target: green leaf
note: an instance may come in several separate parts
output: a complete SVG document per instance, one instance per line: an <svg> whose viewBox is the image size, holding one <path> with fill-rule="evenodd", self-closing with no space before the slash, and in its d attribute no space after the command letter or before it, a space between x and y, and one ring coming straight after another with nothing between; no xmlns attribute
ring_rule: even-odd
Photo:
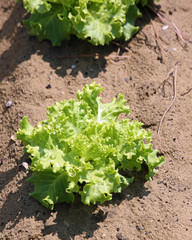
<svg viewBox="0 0 192 240"><path fill-rule="evenodd" d="M78 6L75 6L74 14L69 12L69 18L71 21L77 37L84 39L89 39L89 41L95 45L101 45L108 44L111 40L116 38L120 38L122 34L122 23L125 22L125 14L126 6L122 4L121 0L113 1L109 0L103 1L90 1L80 0Z"/></svg>
<svg viewBox="0 0 192 240"><path fill-rule="evenodd" d="M33 173L32 177L29 178L28 181L34 184L35 188L34 192L29 195L38 201L44 206L53 210L54 206L54 204L63 202L70 203L74 201L74 196L73 194L66 191L66 190L69 186L69 182L67 181L67 177L65 173L60 173L62 174L43 171L45 172L37 172Z"/></svg>
<svg viewBox="0 0 192 240"><path fill-rule="evenodd" d="M36 12L40 13L40 14L48 12L51 8L51 5L45 0L32 0L34 1L28 0L23 0L24 6L25 7L27 11L31 12L32 14Z"/></svg>
<svg viewBox="0 0 192 240"><path fill-rule="evenodd" d="M134 34L136 34L139 29L139 27L136 27L134 26L135 22L136 19L141 16L141 14L137 6L135 5L131 6L130 6L126 15L126 22L123 27L123 33L125 40L129 40Z"/></svg>
<svg viewBox="0 0 192 240"><path fill-rule="evenodd" d="M133 177L128 179L119 174L117 170L115 169L115 165L111 159L108 163L105 163L101 160L95 163L94 169L87 172L86 178L83 179L86 183L84 187L83 186L83 191L80 191L82 202L89 205L91 203L95 204L99 201L101 204L105 202L112 199L112 192L117 193L117 192L121 192L127 185L133 181Z"/></svg>
<svg viewBox="0 0 192 240"><path fill-rule="evenodd" d="M95 81L88 86L86 83L82 91L78 91L77 96L78 101L83 101L87 103L90 108L91 112L94 116L97 116L98 112L98 103L97 99L98 95L101 91L105 91L103 90L105 89L98 84L97 85Z"/></svg>
<svg viewBox="0 0 192 240"><path fill-rule="evenodd" d="M145 157L145 161L148 167L148 174L146 176L146 180L152 180L152 177L158 172L157 167L160 167L164 162L164 158L163 156L159 157L157 157L158 150L152 150L152 152Z"/></svg>
<svg viewBox="0 0 192 240"><path fill-rule="evenodd" d="M119 94L119 97L117 101L114 97L111 103L102 104L99 97L97 100L99 107L98 106L97 120L99 123L113 121L117 120L117 117L122 113L130 114L128 113L130 113L129 108L129 107L125 105L127 101L125 100L123 95L121 94Z"/></svg>
<svg viewBox="0 0 192 240"><path fill-rule="evenodd" d="M24 145L27 145L31 140L31 135L34 128L32 127L28 121L28 119L26 115L20 122L20 128L17 133L17 139L23 140L22 141Z"/></svg>
<svg viewBox="0 0 192 240"><path fill-rule="evenodd" d="M89 121L94 118L92 114L91 115L91 110L86 102L82 101L77 102L73 99L68 100L70 101L59 102L61 103L56 103L52 106L48 108L49 112L48 113L48 117L49 115L48 121L44 121L44 125L45 123L48 130L49 128L49 132L52 132L58 136L61 140L69 138L71 136L80 134L86 129L89 124Z"/></svg>
<svg viewBox="0 0 192 240"><path fill-rule="evenodd" d="M51 10L47 11L46 11L41 14L37 13L32 14L29 19L23 21L23 22L26 26L27 27L30 34L38 36L40 42L41 41L45 39L46 39L51 41L53 46L59 46L64 39L70 39L71 29L71 24L67 16L67 12L63 5L57 4L52 4Z"/></svg>
<svg viewBox="0 0 192 240"><path fill-rule="evenodd" d="M103 104L101 102L101 98L97 97L99 93L105 89L102 88L94 82L90 85L91 86L85 85L82 92L79 91L77 94L77 98L80 102L82 100L86 102L89 106L92 112L92 113L95 117L97 122L101 123L107 121L112 121L116 120L119 115L119 114L124 113L129 114L129 107L125 105L127 101L125 100L123 95L121 94L120 93L119 98L117 101L114 97L111 103Z"/></svg>

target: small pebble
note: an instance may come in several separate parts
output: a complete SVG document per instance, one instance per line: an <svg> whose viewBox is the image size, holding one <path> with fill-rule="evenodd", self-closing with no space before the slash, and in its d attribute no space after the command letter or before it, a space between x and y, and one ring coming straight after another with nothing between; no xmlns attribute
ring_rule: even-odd
<svg viewBox="0 0 192 240"><path fill-rule="evenodd" d="M49 83L46 87L46 89L50 89L51 87L51 85Z"/></svg>
<svg viewBox="0 0 192 240"><path fill-rule="evenodd" d="M136 229L140 231L143 230L143 227L137 225L136 228Z"/></svg>
<svg viewBox="0 0 192 240"><path fill-rule="evenodd" d="M12 101L8 101L6 104L6 107L9 108L13 105Z"/></svg>
<svg viewBox="0 0 192 240"><path fill-rule="evenodd" d="M167 30L168 29L168 25L166 25L162 27L163 30Z"/></svg>
<svg viewBox="0 0 192 240"><path fill-rule="evenodd" d="M172 49L175 51L178 49L174 48Z"/></svg>
<svg viewBox="0 0 192 240"><path fill-rule="evenodd" d="M128 83L130 81L132 81L132 76L129 77L131 78L125 78L124 80Z"/></svg>
<svg viewBox="0 0 192 240"><path fill-rule="evenodd" d="M123 238L122 233L118 233L117 232L116 237L118 240L123 240Z"/></svg>
<svg viewBox="0 0 192 240"><path fill-rule="evenodd" d="M13 135L9 138L13 141L16 141L16 137Z"/></svg>
<svg viewBox="0 0 192 240"><path fill-rule="evenodd" d="M77 66L75 64L70 67L73 69Z"/></svg>
<svg viewBox="0 0 192 240"><path fill-rule="evenodd" d="M21 166L23 166L27 171L29 168L29 167L28 163L24 162L22 162Z"/></svg>

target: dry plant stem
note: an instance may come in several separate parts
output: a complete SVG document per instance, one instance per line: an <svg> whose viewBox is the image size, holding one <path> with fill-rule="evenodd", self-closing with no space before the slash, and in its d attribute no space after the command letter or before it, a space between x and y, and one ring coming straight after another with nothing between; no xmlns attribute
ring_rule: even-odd
<svg viewBox="0 0 192 240"><path fill-rule="evenodd" d="M190 40L186 37L182 35L179 29L174 22L166 19L164 14L163 13L161 14L153 9L149 4L148 6L152 12L153 12L158 16L162 23L167 24L177 35L184 43L187 46L188 45L186 41L192 42L191 40Z"/></svg>
<svg viewBox="0 0 192 240"><path fill-rule="evenodd" d="M168 81L170 76L172 75L175 69L175 67L177 64L177 62L171 70L170 70L165 79L161 85L163 85L162 90L162 94L164 98L165 96L165 89L164 91L165 84L166 82L170 83Z"/></svg>
<svg viewBox="0 0 192 240"><path fill-rule="evenodd" d="M173 26L174 26L175 29L178 35L185 44L186 45L188 45L186 41L184 39L181 33L176 25L173 21L171 21Z"/></svg>
<svg viewBox="0 0 192 240"><path fill-rule="evenodd" d="M161 46L164 50L166 53L168 51L163 44L162 44L158 34L155 27L153 20L152 20L150 15L146 9L145 9L150 19L151 25L152 25L155 36L154 39L155 37L156 43L157 45Z"/></svg>
<svg viewBox="0 0 192 240"><path fill-rule="evenodd" d="M68 55L64 56L58 56L59 59L75 58L90 58L88 57L92 58L95 57L93 58L99 59L101 57L105 57L107 59L113 58L128 59L131 57L129 56L122 56L118 55L120 56L115 55L111 55L107 56L103 54L102 55L98 54L82 54L78 55L74 55L66 56Z"/></svg>
<svg viewBox="0 0 192 240"><path fill-rule="evenodd" d="M185 92L180 95L183 96L184 96L189 93L192 89L192 87Z"/></svg>
<svg viewBox="0 0 192 240"><path fill-rule="evenodd" d="M113 41L110 42L115 45L116 45L124 50L129 51L131 50L127 47L122 46L121 44Z"/></svg>
<svg viewBox="0 0 192 240"><path fill-rule="evenodd" d="M118 61L118 57L120 56L120 47L118 47L117 54L115 61Z"/></svg>
<svg viewBox="0 0 192 240"><path fill-rule="evenodd" d="M171 103L167 109L164 113L160 121L157 133L158 138L159 136L159 135L162 123L166 115L171 108L176 98L176 91L177 75L177 67L178 63L177 61L174 67L168 74L168 77L163 81L167 81L172 74L173 74L173 70L174 71L174 75L173 88L173 95Z"/></svg>

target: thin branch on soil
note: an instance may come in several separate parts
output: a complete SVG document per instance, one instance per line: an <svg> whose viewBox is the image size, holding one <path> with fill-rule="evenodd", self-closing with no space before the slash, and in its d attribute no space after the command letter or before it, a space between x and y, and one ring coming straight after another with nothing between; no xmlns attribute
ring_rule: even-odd
<svg viewBox="0 0 192 240"><path fill-rule="evenodd" d="M121 44L113 41L111 43L117 46L118 46L117 55L115 56L116 55L111 55L107 56L103 54L88 54L72 55L60 56L57 58L93 58L91 57L98 59L101 57L105 57L107 59L115 58L115 60L122 59L127 59L131 57L129 56L124 56L120 55L120 50L122 49L127 51L131 51L132 50L127 47L122 46Z"/></svg>
<svg viewBox="0 0 192 240"><path fill-rule="evenodd" d="M123 50L130 51L132 51L127 47L122 46L120 43L119 43L112 41L111 42L111 43L123 49Z"/></svg>
<svg viewBox="0 0 192 240"><path fill-rule="evenodd" d="M157 11L152 7L149 5L148 4L149 9L158 16L162 23L163 23L169 26L177 35L184 43L187 47L187 44L188 46L187 41L191 43L192 43L192 41L186 37L181 33L179 29L173 21L166 19L165 15L161 10L161 13Z"/></svg>
<svg viewBox="0 0 192 240"><path fill-rule="evenodd" d="M177 34L180 38L185 44L187 47L188 45L188 44L185 40L181 33L176 25L172 20L171 22L174 27L174 29L175 29Z"/></svg>
<svg viewBox="0 0 192 240"><path fill-rule="evenodd" d="M155 27L155 25L150 15L146 9L145 10L150 19L151 24L153 28L154 34L155 36L154 37L156 41L156 43L157 45L162 47L165 52L169 51L167 49L162 43L159 37L159 35Z"/></svg>
<svg viewBox="0 0 192 240"><path fill-rule="evenodd" d="M118 61L118 57L120 56L120 47L118 47L117 54L115 61Z"/></svg>
<svg viewBox="0 0 192 240"><path fill-rule="evenodd" d="M115 58L126 59L130 58L130 56L112 55L107 56L103 54L81 54L79 55L69 55L63 56L59 56L57 57L61 59L74 58L94 58L99 59L101 57L105 57L107 59Z"/></svg>
<svg viewBox="0 0 192 240"><path fill-rule="evenodd" d="M165 80L164 79L164 84L167 80L168 82L169 77L174 73L173 88L173 95L171 103L167 109L164 113L160 121L157 133L157 134L159 138L159 135L162 123L166 115L171 108L176 98L176 91L177 75L177 68L178 62L176 62L175 65L168 74Z"/></svg>
<svg viewBox="0 0 192 240"><path fill-rule="evenodd" d="M166 82L168 82L170 84L168 81L170 76L172 75L175 69L176 64L177 64L177 63L173 66L175 67L173 67L172 68L167 75L165 79L162 83L161 85L163 85L162 88L162 94L164 98L165 96L165 88L164 90Z"/></svg>
<svg viewBox="0 0 192 240"><path fill-rule="evenodd" d="M184 96L189 93L192 89L192 87L185 92L180 95L183 96Z"/></svg>

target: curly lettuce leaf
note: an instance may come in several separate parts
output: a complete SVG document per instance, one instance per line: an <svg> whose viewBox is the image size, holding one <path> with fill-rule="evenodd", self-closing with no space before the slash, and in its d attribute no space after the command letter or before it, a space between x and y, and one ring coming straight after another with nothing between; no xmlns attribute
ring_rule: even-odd
<svg viewBox="0 0 192 240"><path fill-rule="evenodd" d="M161 166L164 161L164 157L157 157L157 150L152 150L151 137L151 132L142 128L142 123L125 119L118 121L118 116L122 113L129 114L129 109L122 94L120 94L118 99L113 99L111 103L102 103L99 93L105 89L94 82L89 85L85 85L82 91L78 91L77 96L77 100L72 99L57 103L48 108L48 119L41 122L34 129L29 123L26 116L20 121L20 128L17 133L17 138L21 140L26 147L26 151L30 154L32 161L30 169L34 172L30 181L35 185L35 191L30 195L45 206L52 209L56 203L65 202L72 202L74 199L74 193L80 194L82 202L87 204L99 202L102 203L113 198L111 194L120 192L133 181L133 176L127 177L122 174L128 170L129 174L135 169L140 172L144 163L148 169L146 176L146 180L152 180L152 178L157 171L157 167Z"/></svg>
<svg viewBox="0 0 192 240"><path fill-rule="evenodd" d="M134 24L135 24L135 20L139 17L141 17L141 14L139 10L136 5L132 5L134 6L130 6L127 12L126 17L126 22L123 26L123 35L125 40L129 40L134 34L136 34L139 29L139 27L135 27Z"/></svg>
<svg viewBox="0 0 192 240"><path fill-rule="evenodd" d="M71 29L71 24L67 16L67 10L60 4L53 4L49 7L47 11L41 11L41 15L39 12L40 10L36 13L31 14L30 18L26 20L23 20L23 22L26 26L27 27L30 34L38 36L39 41L46 39L51 41L53 46L60 46L63 39L70 39Z"/></svg>
<svg viewBox="0 0 192 240"><path fill-rule="evenodd" d="M112 121L116 120L119 115L119 114L124 113L129 114L129 107L125 105L126 101L121 93L117 101L114 97L111 103L103 104L101 102L101 98L98 97L98 95L103 89L95 83L94 83L89 86L86 84L82 92L78 91L77 95L77 99L80 101L85 101L89 106L92 111L92 113L95 117L97 121L97 122Z"/></svg>
<svg viewBox="0 0 192 240"><path fill-rule="evenodd" d="M91 1L79 0L79 5L74 8L75 9L74 14L69 12L69 19L70 19L77 36L82 39L89 39L89 41L95 45L101 45L108 44L112 40L121 37L122 33L122 25L126 20L126 11L128 7L131 3L131 1L127 1L127 3L123 5L123 1L119 0L113 1L109 0L103 1Z"/></svg>
<svg viewBox="0 0 192 240"><path fill-rule="evenodd" d="M128 40L137 32L139 28L135 26L135 20L141 16L138 5L143 6L147 4L148 0L70 0L23 0L24 6L27 11L31 13L31 15L29 19L23 21L27 28L30 34L38 36L40 41L47 39L52 42L53 46L59 46L64 39L70 39L70 34L76 35L78 38L87 40L95 45L100 45L109 44L110 41L123 39Z"/></svg>
<svg viewBox="0 0 192 240"><path fill-rule="evenodd" d="M69 182L67 181L67 177L65 173L53 173L48 171L44 171L42 172L36 172L27 180L32 183L33 183L35 188L33 193L29 193L31 194L29 195L38 201L44 206L53 210L54 206L54 204L63 202L70 203L74 201L74 194L66 191L69 185Z"/></svg>
<svg viewBox="0 0 192 240"><path fill-rule="evenodd" d="M26 10L33 14L36 12L40 13L40 14L48 12L51 8L51 4L50 4L45 0L35 0L31 1L27 0L23 0L24 6Z"/></svg>
<svg viewBox="0 0 192 240"><path fill-rule="evenodd" d="M131 178L126 178L118 173L119 172L115 169L115 165L114 163L110 158L108 163L104 163L101 158L100 160L96 161L94 167L94 169L88 172L87 173L85 178L83 179L86 183L82 191L79 192L84 203L89 205L91 203L95 204L99 201L101 204L112 199L112 192L117 193L121 192L121 191L133 181L133 177Z"/></svg>

